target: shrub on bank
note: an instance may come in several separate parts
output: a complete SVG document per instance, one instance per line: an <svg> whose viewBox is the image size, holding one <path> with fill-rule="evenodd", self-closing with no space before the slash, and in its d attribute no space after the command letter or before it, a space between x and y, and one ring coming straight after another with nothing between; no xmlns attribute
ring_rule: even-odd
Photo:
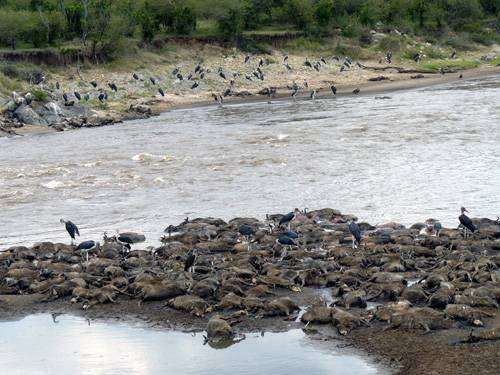
<svg viewBox="0 0 500 375"><path fill-rule="evenodd" d="M377 46L380 51L389 51L398 52L402 50L404 46L404 42L402 38L398 36L389 35L384 37L378 42L378 46Z"/></svg>

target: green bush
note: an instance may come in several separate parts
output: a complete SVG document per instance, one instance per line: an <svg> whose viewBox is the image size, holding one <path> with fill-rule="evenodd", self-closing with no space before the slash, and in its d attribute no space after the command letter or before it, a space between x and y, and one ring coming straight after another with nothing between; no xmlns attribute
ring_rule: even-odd
<svg viewBox="0 0 500 375"><path fill-rule="evenodd" d="M177 7L174 12L174 23L173 27L174 31L178 34L189 34L195 31L197 22L196 16L194 12L190 7L183 6L181 7Z"/></svg>
<svg viewBox="0 0 500 375"><path fill-rule="evenodd" d="M437 48L430 46L432 47L427 47L423 48L423 53L427 58L432 59L447 59L450 55L449 51L447 51Z"/></svg>
<svg viewBox="0 0 500 375"><path fill-rule="evenodd" d="M242 5L242 9L244 24L244 28L247 30L253 30L258 29L261 24L261 15L259 5L256 1L245 1Z"/></svg>
<svg viewBox="0 0 500 375"><path fill-rule="evenodd" d="M244 21L242 13L240 9L229 9L229 11L223 16L218 19L218 29L220 33L228 37L235 37L239 38L242 34L244 29Z"/></svg>
<svg viewBox="0 0 500 375"><path fill-rule="evenodd" d="M314 12L314 16L316 21L320 27L326 27L332 22L334 15L334 4L333 0L319 0L317 4Z"/></svg>
<svg viewBox="0 0 500 375"><path fill-rule="evenodd" d="M48 97L48 93L46 91L39 89L36 88L30 91L33 96L34 100L41 102L43 102L47 101Z"/></svg>
<svg viewBox="0 0 500 375"><path fill-rule="evenodd" d="M10 78L6 76L0 72L0 94L3 94L8 95L13 91L17 91L21 90L21 86L19 82L19 81Z"/></svg>
<svg viewBox="0 0 500 375"><path fill-rule="evenodd" d="M459 33L461 34L454 35L449 37L445 42L446 45L451 47L457 50L470 50L474 49L474 48L471 41L470 35L467 33Z"/></svg>
<svg viewBox="0 0 500 375"><path fill-rule="evenodd" d="M471 34L471 38L474 42L489 46L500 43L500 34L495 32L481 31L479 31Z"/></svg>
<svg viewBox="0 0 500 375"><path fill-rule="evenodd" d="M341 29L342 36L349 38L358 38L363 34L363 29L358 18L354 16L350 16L348 17L344 17L339 20L339 25Z"/></svg>
<svg viewBox="0 0 500 375"><path fill-rule="evenodd" d="M3 46L7 46L13 49L16 49L18 42L27 38L30 32L32 13L27 11L2 10L0 13L0 44Z"/></svg>
<svg viewBox="0 0 500 375"><path fill-rule="evenodd" d="M150 2L146 1L143 8L139 13L138 19L141 30L143 40L148 43L151 43L155 35L158 30L158 19L156 19L151 7Z"/></svg>
<svg viewBox="0 0 500 375"><path fill-rule="evenodd" d="M385 52L391 50L389 51L397 52L402 50L404 43L401 37L397 36L389 35L381 39L378 43L378 49L381 51Z"/></svg>
<svg viewBox="0 0 500 375"><path fill-rule="evenodd" d="M286 23L293 24L297 29L308 32L312 30L314 25L313 7L310 0L283 0L282 11L281 13L283 18L282 21Z"/></svg>
<svg viewBox="0 0 500 375"><path fill-rule="evenodd" d="M496 0L480 0L480 1L482 7L485 12L493 15L497 15L500 11L500 1Z"/></svg>
<svg viewBox="0 0 500 375"><path fill-rule="evenodd" d="M335 53L343 56L347 56L354 59L358 59L361 55L361 49L360 47L356 45L352 45L343 43L339 43L336 47L335 49Z"/></svg>
<svg viewBox="0 0 500 375"><path fill-rule="evenodd" d="M240 47L242 51L254 54L270 54L271 50L269 46L265 44L256 42L252 38L248 38L244 37L241 41Z"/></svg>
<svg viewBox="0 0 500 375"><path fill-rule="evenodd" d="M474 22L481 19L483 15L482 6L478 0L446 0L445 2L446 4L445 9L447 13L447 21L453 28L457 29L461 29L466 25Z"/></svg>
<svg viewBox="0 0 500 375"><path fill-rule="evenodd" d="M361 7L359 13L359 18L361 23L365 25L374 26L377 22L382 20L384 17L384 0L367 0Z"/></svg>

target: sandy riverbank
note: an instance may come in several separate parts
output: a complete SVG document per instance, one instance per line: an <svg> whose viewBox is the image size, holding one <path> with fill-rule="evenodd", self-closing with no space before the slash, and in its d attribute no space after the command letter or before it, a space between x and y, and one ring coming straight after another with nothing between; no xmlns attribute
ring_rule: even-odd
<svg viewBox="0 0 500 375"><path fill-rule="evenodd" d="M269 97L258 93L269 87L277 90L270 100L291 100L291 88L294 83L299 87L297 99L308 99L312 90L318 91L317 97L332 97L330 86L335 84L338 96L353 95L352 91L359 88L361 96L412 89L457 81L462 74L464 80L500 74L500 67L485 64L473 69L449 71L444 75L398 61L389 65L373 60L361 61L359 66L355 61L348 70L339 71L343 63L332 58L325 58L319 71L304 65L304 61L321 61L319 56L315 59L304 55L289 55L287 62L291 70L285 68L283 64L283 54L276 52L272 55L252 56L246 64L244 54L237 52L218 56L211 50L209 58L203 59L195 55L178 57L172 61L154 61L148 67L138 63L136 67L118 67L114 69L95 67L84 70L71 68L55 73L42 87L48 94L49 100L60 106L62 114L57 122L49 126L38 126L16 123L3 125L4 129L20 135L85 127L116 124L131 119L146 118L169 110L210 105L217 105L212 96L230 89L231 94L224 98L224 104L260 101L268 101ZM206 71L203 79L193 73L197 61L204 61L200 64ZM73 94L76 90L82 95L89 94L91 101L77 101ZM65 107L62 97L65 92L74 103L74 107ZM110 98L101 104L95 96L106 91ZM264 75L264 80L257 79L253 74L259 66ZM183 76L181 81L171 73L177 67ZM107 83L115 83L119 89L116 93L109 89ZM223 72L227 79L220 78L219 70ZM91 87L90 82L97 82L97 88ZM195 81L200 87L190 89ZM193 79L187 80L188 74L193 74ZM138 79L132 78L132 72L137 74ZM164 94L160 95L160 87Z"/></svg>

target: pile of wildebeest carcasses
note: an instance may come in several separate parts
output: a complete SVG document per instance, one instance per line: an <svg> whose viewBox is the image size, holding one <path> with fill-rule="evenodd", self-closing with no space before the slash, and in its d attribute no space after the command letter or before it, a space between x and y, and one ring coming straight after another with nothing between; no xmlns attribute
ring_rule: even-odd
<svg viewBox="0 0 500 375"><path fill-rule="evenodd" d="M44 242L30 247L18 246L0 251L0 294L43 294L45 304L57 300L87 309L98 309L101 305L135 299L146 309L149 301L164 301L164 310L172 309L206 321L209 338L231 338L237 329L237 318L300 320L303 325L332 325L342 336L353 330L377 324L393 329L429 331L471 326L470 340L494 340L500 337L498 322L498 303L500 299L500 222L488 219L472 219L478 230L466 239L459 228L443 228L436 233L427 224L417 223L408 228L396 223L374 226L360 221L361 241L354 246L349 229L353 216L345 215L334 209L322 209L305 213L296 210L291 220L283 220L284 215L268 215L266 219L238 218L228 221L211 218L187 219L179 225L169 227L160 247L143 249L137 244L130 249L112 237L107 237L88 256L81 254L74 245ZM300 305L298 296L320 290L328 297L310 305Z"/></svg>

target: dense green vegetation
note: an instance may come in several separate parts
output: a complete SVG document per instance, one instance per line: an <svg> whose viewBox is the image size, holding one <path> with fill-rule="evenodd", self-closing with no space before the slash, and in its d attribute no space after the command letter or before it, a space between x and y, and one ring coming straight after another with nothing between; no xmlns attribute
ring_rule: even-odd
<svg viewBox="0 0 500 375"><path fill-rule="evenodd" d="M238 42L258 31L273 32L296 31L311 38L318 38L336 32L345 37L369 42L371 28L397 28L400 32L436 38L450 33L464 35L470 40L486 44L499 41L500 21L500 0L248 0L0 0L0 47L13 49L54 46L69 48L84 48L88 55L105 59L111 58L131 44L126 41L134 40L140 45L151 44L166 36L200 36L221 37Z"/></svg>

